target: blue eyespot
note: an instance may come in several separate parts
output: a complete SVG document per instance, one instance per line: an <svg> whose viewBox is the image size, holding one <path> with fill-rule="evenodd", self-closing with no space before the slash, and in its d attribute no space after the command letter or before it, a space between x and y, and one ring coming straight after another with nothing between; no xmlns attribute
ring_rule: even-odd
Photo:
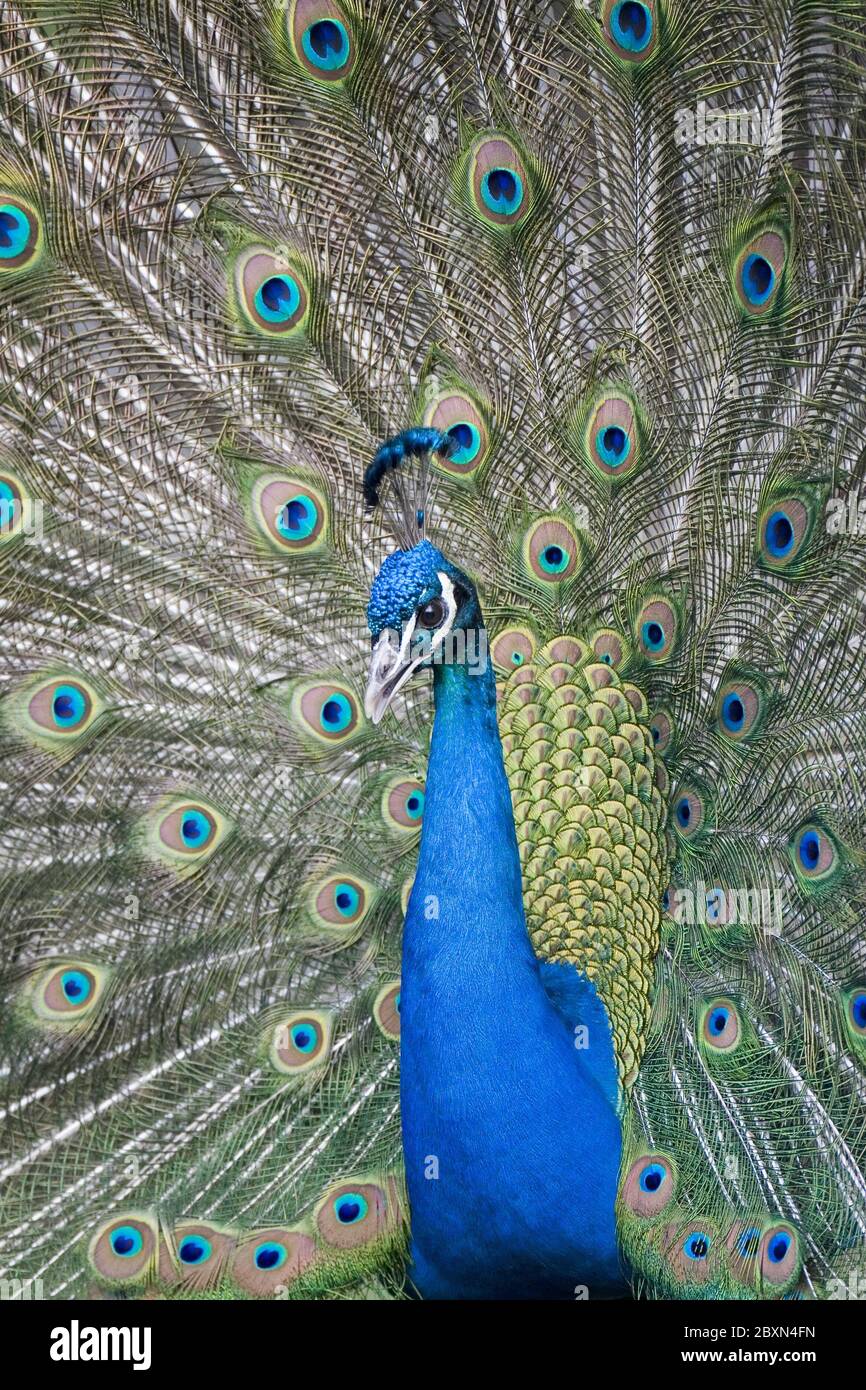
<svg viewBox="0 0 866 1390"><path fill-rule="evenodd" d="M139 1230L132 1226L126 1225L116 1228L110 1235L110 1245L115 1254L124 1258L131 1258L138 1254L143 1246L143 1239Z"/></svg>
<svg viewBox="0 0 866 1390"><path fill-rule="evenodd" d="M0 259L13 259L21 255L26 248L31 235L31 219L18 207L12 204L2 204L0 208Z"/></svg>
<svg viewBox="0 0 866 1390"><path fill-rule="evenodd" d="M313 23L304 33L302 39L302 47L305 55L312 65L325 72L334 73L347 64L350 53L350 46L348 34L342 22L334 18L326 18Z"/></svg>
<svg viewBox="0 0 866 1390"><path fill-rule="evenodd" d="M256 292L254 302L256 310L264 321L276 324L288 322L297 311L300 304L300 289L293 277L286 273L282 273L268 277Z"/></svg>
<svg viewBox="0 0 866 1390"><path fill-rule="evenodd" d="M187 1265L199 1265L209 1258L212 1252L211 1243L203 1236L197 1234L184 1237L178 1249L178 1254L181 1262Z"/></svg>
<svg viewBox="0 0 866 1390"><path fill-rule="evenodd" d="M663 1165L656 1163L650 1163L640 1172L639 1185L642 1191L646 1193L655 1193L661 1188L667 1178L667 1170Z"/></svg>
<svg viewBox="0 0 866 1390"><path fill-rule="evenodd" d="M408 816L411 820L420 820L423 816L425 800L425 793L419 789L414 789L407 798L405 804L405 809Z"/></svg>
<svg viewBox="0 0 866 1390"><path fill-rule="evenodd" d="M518 211L524 198L523 180L515 170L503 167L488 170L481 179L481 192L485 203L492 212L502 215L512 215Z"/></svg>
<svg viewBox="0 0 866 1390"><path fill-rule="evenodd" d="M194 809L188 809L184 812L181 822L181 837L184 844L190 848L200 848L205 845L213 830L213 824L208 816L204 812Z"/></svg>
<svg viewBox="0 0 866 1390"><path fill-rule="evenodd" d="M401 1003L401 992L398 991L394 997L393 1001L395 1010L398 1014L400 1013Z"/></svg>
<svg viewBox="0 0 866 1390"><path fill-rule="evenodd" d="M596 435L596 450L603 461L611 467L616 468L626 461L631 451L631 441L627 432L619 426L611 425L599 430Z"/></svg>
<svg viewBox="0 0 866 1390"><path fill-rule="evenodd" d="M746 1258L752 1258L757 1255L760 1243L760 1230L754 1226L741 1233L737 1241L737 1250L741 1257Z"/></svg>
<svg viewBox="0 0 866 1390"><path fill-rule="evenodd" d="M661 624L653 619L644 623L642 627L642 636L643 642L647 649L653 652L659 652L664 648L666 640L664 630Z"/></svg>
<svg viewBox="0 0 866 1390"><path fill-rule="evenodd" d="M277 514L276 521L277 530L286 540L297 541L308 538L314 531L319 518L319 511L315 502L308 495L300 493L284 504Z"/></svg>
<svg viewBox="0 0 866 1390"><path fill-rule="evenodd" d="M807 870L814 870L818 865L820 854L820 841L817 832L813 830L808 830L802 834L798 846L798 854L803 867Z"/></svg>
<svg viewBox="0 0 866 1390"><path fill-rule="evenodd" d="M71 1005L80 1005L86 1002L92 992L93 984L86 974L77 970L67 970L61 976L61 986L64 996Z"/></svg>
<svg viewBox="0 0 866 1390"><path fill-rule="evenodd" d="M511 661L514 666L518 667L524 664L525 659L524 654L516 650L511 655Z"/></svg>
<svg viewBox="0 0 866 1390"><path fill-rule="evenodd" d="M10 528L16 520L21 500L17 491L8 483L0 478L0 530Z"/></svg>
<svg viewBox="0 0 866 1390"><path fill-rule="evenodd" d="M690 826L692 817L692 809L690 801L687 797L683 797L678 801L675 811L675 816L678 824L682 829L686 829Z"/></svg>
<svg viewBox="0 0 866 1390"><path fill-rule="evenodd" d="M71 685L64 684L58 686L54 693L52 704L52 713L55 723L60 727L65 729L72 728L79 724L85 716L87 711L87 703L84 693L78 688Z"/></svg>
<svg viewBox="0 0 866 1390"><path fill-rule="evenodd" d="M776 281L776 274L770 262L761 254L753 253L746 257L742 267L741 276L743 290L748 301L755 306L760 306L768 300L773 291Z"/></svg>
<svg viewBox="0 0 866 1390"><path fill-rule="evenodd" d="M562 545L550 544L541 551L539 557L539 562L542 568L549 574L559 574L568 568L571 558L569 553Z"/></svg>
<svg viewBox="0 0 866 1390"><path fill-rule="evenodd" d="M315 1048L319 1040L318 1029L310 1022L294 1025L291 1030L291 1039L294 1046L301 1053L311 1053Z"/></svg>
<svg viewBox="0 0 866 1390"><path fill-rule="evenodd" d="M710 1250L711 1240L707 1234L699 1231L695 1231L688 1235L683 1245L684 1253L692 1260L701 1261L707 1258Z"/></svg>
<svg viewBox="0 0 866 1390"><path fill-rule="evenodd" d="M742 729L745 718L745 710L742 700L736 691L727 693L722 703L722 721L726 729L733 733L738 732Z"/></svg>
<svg viewBox="0 0 866 1390"><path fill-rule="evenodd" d="M334 895L334 903L339 913L344 916L352 916L358 909L360 901L360 896L357 889L353 885L346 883L339 883L335 886Z"/></svg>
<svg viewBox="0 0 866 1390"><path fill-rule="evenodd" d="M765 526L765 543L768 551L775 558L783 558L788 555L794 546L795 538L795 529L789 517L782 511L775 511L767 519Z"/></svg>
<svg viewBox="0 0 866 1390"><path fill-rule="evenodd" d="M329 733L339 733L348 727L352 720L353 714L352 706L346 696L338 691L334 691L321 705L320 720L323 729Z"/></svg>
<svg viewBox="0 0 866 1390"><path fill-rule="evenodd" d="M670 905L670 891L666 888L662 896L662 907L664 912L668 912Z"/></svg>
<svg viewBox="0 0 866 1390"><path fill-rule="evenodd" d="M364 1219L368 1212L368 1202L362 1194L356 1193L344 1193L336 1201L334 1210L339 1221L345 1225L355 1224Z"/></svg>
<svg viewBox="0 0 866 1390"><path fill-rule="evenodd" d="M719 1036L724 1033L728 1023L729 1017L729 1010L721 1006L719 1006L710 1011L706 1024L706 1028L711 1035Z"/></svg>
<svg viewBox="0 0 866 1390"><path fill-rule="evenodd" d="M857 1029L866 1033L866 993L862 992L857 992L850 999L850 1009L852 1022Z"/></svg>
<svg viewBox="0 0 866 1390"><path fill-rule="evenodd" d="M783 1261L788 1253L791 1245L791 1237L785 1232L778 1232L771 1239L768 1245L766 1253L771 1263L777 1264Z"/></svg>
<svg viewBox="0 0 866 1390"><path fill-rule="evenodd" d="M447 437L453 441L452 449L448 456L450 463L460 465L467 465L475 459L481 447L481 434L477 427L469 422L457 422L446 431Z"/></svg>
<svg viewBox="0 0 866 1390"><path fill-rule="evenodd" d="M636 53L643 52L651 41L653 29L653 22L651 13L647 6L634 0L622 0L612 10L610 18L611 34L617 44L625 50Z"/></svg>
<svg viewBox="0 0 866 1390"><path fill-rule="evenodd" d="M266 1272L278 1269L285 1263L288 1253L285 1246L276 1242L265 1242L257 1247L253 1256L255 1267Z"/></svg>

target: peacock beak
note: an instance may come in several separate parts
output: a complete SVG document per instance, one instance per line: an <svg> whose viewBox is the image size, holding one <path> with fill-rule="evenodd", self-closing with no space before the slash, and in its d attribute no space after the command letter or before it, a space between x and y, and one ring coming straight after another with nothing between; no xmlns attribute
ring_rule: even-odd
<svg viewBox="0 0 866 1390"><path fill-rule="evenodd" d="M424 659L425 654L412 656L410 652L415 623L414 617L404 628L402 640L397 640L397 634L388 628L383 631L374 646L371 661L370 672L365 699L365 714L376 725L382 719L394 696L405 684Z"/></svg>

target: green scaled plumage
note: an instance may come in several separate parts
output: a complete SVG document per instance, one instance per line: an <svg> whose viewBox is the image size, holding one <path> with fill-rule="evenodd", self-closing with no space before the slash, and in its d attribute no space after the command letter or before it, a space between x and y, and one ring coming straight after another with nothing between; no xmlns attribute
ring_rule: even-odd
<svg viewBox="0 0 866 1390"><path fill-rule="evenodd" d="M363 715L369 583L391 541L362 505L359 478L380 442L415 424L452 432L453 450L433 458L432 539L476 582L487 620L535 948L595 972L615 1020L625 1147L616 1222L635 1291L651 1297L827 1297L862 1257L866 1226L862 1108L866 1078L864 533L856 502L864 480L864 181L851 114L861 107L866 21L856 0L652 0L629 40L617 6L461 0L313 4L311 0L26 0L0 15L0 539L4 1000L0 1015L6 1141L0 1279L40 1280L51 1299L117 1290L176 1298L404 1297L407 1217L399 1127L400 938L422 821L431 703L424 683L402 692L399 717L375 726Z"/></svg>

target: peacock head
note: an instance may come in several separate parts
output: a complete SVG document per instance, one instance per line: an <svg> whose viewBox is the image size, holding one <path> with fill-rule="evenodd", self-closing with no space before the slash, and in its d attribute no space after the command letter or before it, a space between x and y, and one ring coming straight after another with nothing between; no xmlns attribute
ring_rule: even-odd
<svg viewBox="0 0 866 1390"><path fill-rule="evenodd" d="M380 721L397 692L406 684L416 670L446 661L466 660L467 642L458 642L455 634L481 628L481 616L476 590L470 579L447 560L431 542L425 539L408 550L399 550L387 557L373 582L367 614L374 645L365 702L366 715L376 724Z"/></svg>

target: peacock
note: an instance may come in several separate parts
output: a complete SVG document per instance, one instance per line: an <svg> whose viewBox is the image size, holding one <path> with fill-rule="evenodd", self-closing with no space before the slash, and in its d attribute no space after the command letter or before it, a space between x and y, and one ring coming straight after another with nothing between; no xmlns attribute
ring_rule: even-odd
<svg viewBox="0 0 866 1390"><path fill-rule="evenodd" d="M0 19L0 515L3 999L0 1278L13 1297L172 1299L818 1299L837 1296L863 1262L866 1233L866 886L866 544L858 490L866 474L865 15L857 0L58 0L6 0Z"/></svg>

